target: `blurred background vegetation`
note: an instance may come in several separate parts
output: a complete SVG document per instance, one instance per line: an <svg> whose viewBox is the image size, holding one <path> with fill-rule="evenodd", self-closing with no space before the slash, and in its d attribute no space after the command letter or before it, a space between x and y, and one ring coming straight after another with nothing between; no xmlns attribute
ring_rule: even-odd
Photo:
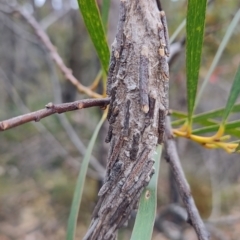
<svg viewBox="0 0 240 240"><path fill-rule="evenodd" d="M96 125L102 114L101 110L94 108L46 118L39 123L30 123L0 133L0 240L20 240L65 239L67 221L76 180L85 149ZM86 97L78 92L59 72L46 49L26 22L16 15L9 15L2 12L4 1L0 0L0 121L31 111L41 109L49 102L59 103L72 101ZM238 154L228 154L221 150L207 150L197 144L184 139L177 139L178 148L183 167L188 179L197 205L203 218L208 222L209 226L215 234L213 239L239 239L240 231L240 177L239 173L240 161ZM91 85L100 70L100 65L77 7L77 0L18 0L18 4L26 11L33 15L47 33L68 67L72 69L74 75L86 86ZM240 23L226 48L217 67L211 77L198 106L197 112L203 112L225 106L232 80L240 61ZM207 10L206 27L200 80L204 79L229 24L240 6L239 1L229 0L219 0L210 2ZM174 215L168 211L170 204L181 205L178 198L167 164L162 160L159 182L158 201L159 222L163 221L161 217L168 220L165 229L172 233L182 231L181 236L168 236L157 223L153 239L187 239L194 240L195 236L192 230L180 222L173 219ZM91 168L88 175L80 210L77 231L77 239L81 239L86 231L97 196L106 159L108 147L104 142L107 124L102 129L94 149L94 155L103 167L98 169ZM184 46L179 56L170 65L170 109L186 111L185 55ZM162 1L167 16L170 37L185 17L187 1L183 0L166 1ZM109 46L112 42L116 31L118 11L118 0L111 0L108 30ZM132 226L131 221L129 226L119 232L119 239L129 239ZM215 220L224 216L232 217L221 225ZM184 36L184 30L176 40L181 41ZM96 91L102 92L101 84ZM101 0L97 2L101 7ZM77 134L77 141L73 131Z"/></svg>

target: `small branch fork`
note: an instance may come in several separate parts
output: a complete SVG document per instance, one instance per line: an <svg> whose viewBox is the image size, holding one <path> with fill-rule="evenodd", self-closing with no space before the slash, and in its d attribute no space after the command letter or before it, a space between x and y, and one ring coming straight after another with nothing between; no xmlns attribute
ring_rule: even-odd
<svg viewBox="0 0 240 240"><path fill-rule="evenodd" d="M20 7L16 8L9 5L6 5L10 8L6 11L1 9L4 13L11 14L18 14L23 17L28 24L32 27L36 34L47 49L49 52L52 58L63 74L67 80L71 82L78 90L80 92L84 93L90 97L97 98L102 98L101 94L96 93L89 88L81 84L76 77L72 75L72 70L67 67L64 63L63 59L61 57L58 53L56 47L53 45L48 36L45 32L41 27L40 25L33 16L29 14L22 10L21 9Z"/></svg>
<svg viewBox="0 0 240 240"><path fill-rule="evenodd" d="M49 103L45 106L46 108L37 111L22 115L6 120L0 122L0 131L2 131L21 125L31 121L35 121L36 122L41 120L41 119L53 114L57 113L59 114L70 111L97 106L104 108L109 104L110 100L110 98L103 98L99 99L86 99L68 103L58 104Z"/></svg>
<svg viewBox="0 0 240 240"><path fill-rule="evenodd" d="M183 171L182 168L175 143L174 139L173 138L170 120L170 117L166 117L166 126L165 131L166 135L164 144L166 149L166 159L169 164L171 169L173 173L174 178L178 187L178 190L187 211L188 215L188 221L193 227L194 228L199 240L207 240L209 239L209 235L203 222L200 216L191 193L189 186Z"/></svg>

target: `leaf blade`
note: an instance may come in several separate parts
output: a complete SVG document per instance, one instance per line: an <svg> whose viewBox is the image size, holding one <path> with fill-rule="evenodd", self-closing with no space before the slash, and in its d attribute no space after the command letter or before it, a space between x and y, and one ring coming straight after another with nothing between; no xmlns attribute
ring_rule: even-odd
<svg viewBox="0 0 240 240"><path fill-rule="evenodd" d="M226 108L220 108L218 109L217 109L194 115L192 118L194 124L195 123L201 123L206 120L210 119L211 120L222 116L225 109ZM172 125L175 126L183 124L186 121L187 115L186 113L173 110L172 111L171 115L179 119L172 121ZM236 104L235 104L231 110L231 113L239 113L240 111L240 103Z"/></svg>
<svg viewBox="0 0 240 240"><path fill-rule="evenodd" d="M186 30L187 34L186 43L186 62L187 84L187 91L188 113L188 119L190 126L192 121L192 117L194 110L196 97L198 81L199 72L201 60L202 47L204 34L205 21L206 7L207 0L197 1L193 0L189 0L188 3L187 17Z"/></svg>
<svg viewBox="0 0 240 240"><path fill-rule="evenodd" d="M233 82L229 95L226 106L224 112L222 116L222 123L224 126L226 122L228 117L231 112L238 97L240 93L240 66L239 66Z"/></svg>
<svg viewBox="0 0 240 240"><path fill-rule="evenodd" d="M152 236L152 234L155 218L157 202L157 184L160 165L160 159L162 151L162 146L158 144L157 148L156 153L154 157L155 161L155 167L156 171L149 183L149 184L144 190L141 196L139 208L135 222L131 238L131 240L151 240ZM148 198L145 196L149 196Z"/></svg>
<svg viewBox="0 0 240 240"><path fill-rule="evenodd" d="M105 32L107 33L108 27L108 20L109 14L110 4L111 0L103 0L102 5L102 9L101 9L102 11L101 12L102 20Z"/></svg>
<svg viewBox="0 0 240 240"><path fill-rule="evenodd" d="M103 69L104 69L105 73L108 73L108 69L110 54L103 25L97 4L95 0L78 0L78 2L79 8L82 14L85 24L90 36L95 48L100 61Z"/></svg>
<svg viewBox="0 0 240 240"><path fill-rule="evenodd" d="M211 65L203 82L198 93L196 101L196 106L199 102L201 97L204 90L207 85L208 82L221 57L223 52L227 45L233 33L235 32L236 28L237 25L240 20L240 8L235 15L234 13L234 17L229 25L227 30L215 55Z"/></svg>
<svg viewBox="0 0 240 240"><path fill-rule="evenodd" d="M214 132L218 130L219 128L219 124L215 123L215 124L213 123L212 125L208 126L205 125L205 127L200 128L193 130L192 134L201 134ZM225 133L227 133L231 132L232 133L230 134L235 136L234 131L238 132L239 130L240 125L240 121L238 119L237 121L233 121L228 123L226 123L225 128ZM229 131L230 130L232 131Z"/></svg>
<svg viewBox="0 0 240 240"><path fill-rule="evenodd" d="M89 163L91 156L92 151L99 131L106 117L106 112L105 112L102 117L100 121L96 127L90 141L85 154L81 167L78 177L77 182L75 189L69 217L67 229L67 235L66 239L69 240L74 240L76 227L77 220L83 191L84 185L85 180Z"/></svg>

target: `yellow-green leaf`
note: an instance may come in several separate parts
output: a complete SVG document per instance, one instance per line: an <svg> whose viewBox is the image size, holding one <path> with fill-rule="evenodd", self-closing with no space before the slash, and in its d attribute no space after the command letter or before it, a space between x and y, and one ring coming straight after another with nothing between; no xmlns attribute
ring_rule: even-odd
<svg viewBox="0 0 240 240"><path fill-rule="evenodd" d="M227 102L222 118L222 123L224 126L226 122L228 117L231 112L238 97L240 93L240 65L238 69L238 70L235 76L234 81L231 88Z"/></svg>

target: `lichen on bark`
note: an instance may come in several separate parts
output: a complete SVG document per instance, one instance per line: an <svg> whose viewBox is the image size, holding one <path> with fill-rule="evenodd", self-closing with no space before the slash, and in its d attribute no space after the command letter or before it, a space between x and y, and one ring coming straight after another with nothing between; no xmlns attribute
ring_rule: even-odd
<svg viewBox="0 0 240 240"><path fill-rule="evenodd" d="M164 120L168 110L168 90L169 74L167 61L167 57L169 53L169 47L165 13L159 10L157 6L156 0L120 0L120 13L116 38L113 43L109 69L107 90L108 94L111 98L108 115L109 129L106 139L110 144L110 148L108 156L106 174L104 183L98 194L99 198L93 214L91 223L87 233L84 238L85 240L90 239L115 239L118 228L122 226L128 219L132 210L137 206L142 190L148 183L154 171L153 166L154 162L152 156L158 143L162 143L164 131Z"/></svg>

